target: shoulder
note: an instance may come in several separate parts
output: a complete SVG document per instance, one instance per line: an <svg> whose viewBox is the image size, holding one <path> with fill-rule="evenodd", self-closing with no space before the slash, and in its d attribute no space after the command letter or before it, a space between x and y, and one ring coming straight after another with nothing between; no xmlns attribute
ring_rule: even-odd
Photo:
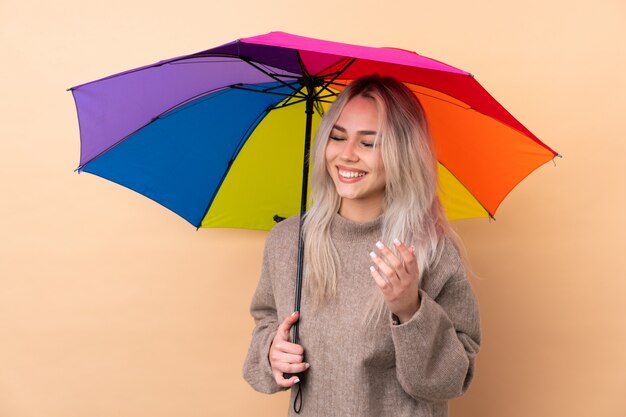
<svg viewBox="0 0 626 417"><path fill-rule="evenodd" d="M263 258L263 264L266 271L272 278L272 280L283 280L295 276L295 268L297 259L298 247L299 225L299 216L294 216L277 223L269 233L266 238Z"/></svg>
<svg viewBox="0 0 626 417"><path fill-rule="evenodd" d="M297 246L299 231L299 215L295 215L279 222L271 229L266 239L266 247L274 248L279 247L293 247Z"/></svg>

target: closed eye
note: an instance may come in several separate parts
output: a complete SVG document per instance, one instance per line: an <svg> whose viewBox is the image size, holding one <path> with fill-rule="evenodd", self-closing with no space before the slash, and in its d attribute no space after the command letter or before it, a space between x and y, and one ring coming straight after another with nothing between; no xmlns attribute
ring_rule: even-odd
<svg viewBox="0 0 626 417"><path fill-rule="evenodd" d="M329 139L335 141L342 141L346 139L344 138L339 136L335 136L331 135L330 137L329 135Z"/></svg>

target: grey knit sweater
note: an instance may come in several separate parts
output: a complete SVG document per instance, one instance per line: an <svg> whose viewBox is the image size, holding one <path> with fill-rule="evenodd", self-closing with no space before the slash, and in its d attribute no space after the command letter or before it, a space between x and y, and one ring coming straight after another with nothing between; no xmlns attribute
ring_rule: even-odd
<svg viewBox="0 0 626 417"><path fill-rule="evenodd" d="M299 416L374 416L447 416L447 400L465 393L473 375L474 363L480 342L480 328L477 302L463 269L457 250L449 240L445 242L439 262L431 267L420 283L421 306L408 322L396 325L390 316L366 326L364 320L373 291L380 291L369 273L370 262L369 253L380 238L381 218L362 224L354 223L336 214L331 226L331 236L340 256L336 299L314 310L307 294L303 293L300 326L300 342L305 350L305 360L311 365L302 384L303 404ZM293 310L297 250L298 218L292 217L276 225L267 237L261 277L250 307L256 324L244 368L244 378L255 390L272 394L282 389L274 382L268 358L269 348L278 326ZM294 417L293 404L297 389L294 385L288 414Z"/></svg>

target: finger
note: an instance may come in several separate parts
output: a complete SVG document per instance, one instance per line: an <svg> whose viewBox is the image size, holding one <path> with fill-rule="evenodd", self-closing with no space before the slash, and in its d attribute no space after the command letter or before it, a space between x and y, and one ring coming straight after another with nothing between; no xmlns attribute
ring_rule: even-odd
<svg viewBox="0 0 626 417"><path fill-rule="evenodd" d="M403 261L405 270L408 272L412 273L417 271L417 263L416 258L414 253L416 249L412 246L408 249L403 242L400 242L397 238L393 240L394 245L397 249Z"/></svg>
<svg viewBox="0 0 626 417"><path fill-rule="evenodd" d="M382 275L389 285L393 285L400 280L395 270L393 269L385 262L374 252L370 252L370 256L372 260L376 265L380 274Z"/></svg>
<svg viewBox="0 0 626 417"><path fill-rule="evenodd" d="M371 274L379 288L384 292L388 291L390 289L390 285L380 274L374 266L370 266L370 268Z"/></svg>
<svg viewBox="0 0 626 417"><path fill-rule="evenodd" d="M276 382L279 386L286 388L292 387L294 385L300 382L299 378L296 376L290 377L292 378L286 379L284 378L282 372L273 372L273 375Z"/></svg>
<svg viewBox="0 0 626 417"><path fill-rule="evenodd" d="M278 333L280 333L287 336L288 339L289 332L292 326L298 321L299 317L299 312L295 311L297 312L293 312L290 316L286 317L284 321L279 325L278 329Z"/></svg>
<svg viewBox="0 0 626 417"><path fill-rule="evenodd" d="M283 352L279 352L279 354L275 355L277 363L278 362L282 362L294 364L298 364L303 363L304 357L302 354L295 354Z"/></svg>
<svg viewBox="0 0 626 417"><path fill-rule="evenodd" d="M272 349L277 354L284 353L296 355L303 355L305 349L301 345L292 343L287 340L276 340L273 344Z"/></svg>
<svg viewBox="0 0 626 417"><path fill-rule="evenodd" d="M385 261L394 269L397 271L400 271L404 269L404 267L402 259L397 257L390 249L385 246L382 242L378 241L375 245L384 257Z"/></svg>
<svg viewBox="0 0 626 417"><path fill-rule="evenodd" d="M300 373L305 371L309 368L309 364L304 362L296 363L290 363L280 362L275 364L274 369L275 369L283 373L295 374Z"/></svg>

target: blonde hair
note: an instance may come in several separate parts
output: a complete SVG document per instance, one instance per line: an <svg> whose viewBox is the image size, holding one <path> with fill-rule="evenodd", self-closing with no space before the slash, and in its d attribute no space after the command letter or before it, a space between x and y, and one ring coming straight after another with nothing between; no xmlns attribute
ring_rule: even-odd
<svg viewBox="0 0 626 417"><path fill-rule="evenodd" d="M330 223L339 209L341 201L326 167L325 152L331 131L345 106L353 98L359 96L373 99L377 106L379 118L379 132L375 146L380 146L385 172L385 194L383 206L381 241L393 249L392 240L397 238L409 245L414 245L420 274L424 273L432 262L436 261L444 235L448 234L449 226L438 197L437 160L423 109L417 97L404 85L393 78L374 75L355 80L341 92L324 116L317 130L311 154L311 181L310 208L305 217L303 228L305 243L305 259L304 278L306 289L312 293L317 306L335 297L336 289L338 255L330 236ZM381 300L376 309L380 315L383 309Z"/></svg>

